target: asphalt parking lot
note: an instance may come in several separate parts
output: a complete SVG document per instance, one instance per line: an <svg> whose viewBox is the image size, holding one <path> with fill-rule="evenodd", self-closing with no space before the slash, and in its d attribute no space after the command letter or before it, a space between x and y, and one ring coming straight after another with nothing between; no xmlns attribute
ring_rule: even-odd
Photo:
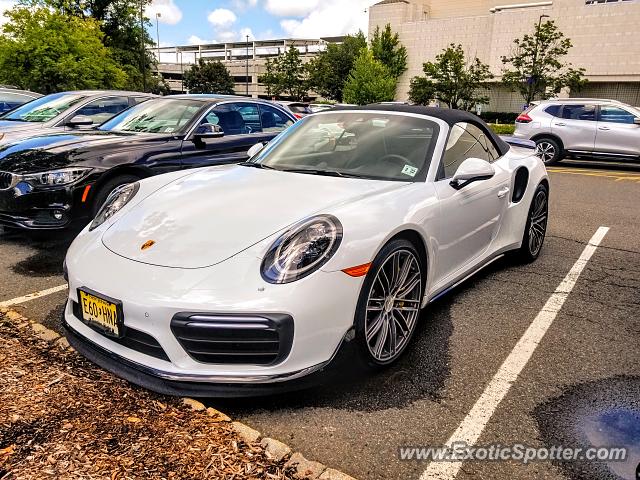
<svg viewBox="0 0 640 480"><path fill-rule="evenodd" d="M306 456L361 479L418 479L429 467L429 462L399 460L399 446L436 446L444 444L460 426L508 357L601 227L610 229L583 269L572 291L523 369L480 430L477 445L521 443L533 447L557 445L583 447L605 445L627 446L631 458L624 463L536 462L525 465L512 461L463 463L456 478L635 479L636 466L640 461L640 204L640 168L568 162L551 169L551 206L549 232L541 258L533 265L517 266L498 261L426 310L414 343L398 365L374 377L339 371L336 382L294 394L239 401L209 400L209 404L298 450ZM59 331L59 317L66 294L62 289L49 294L49 289L64 286L61 264L73 234L26 235L6 232L0 233L0 305L16 302L12 308ZM23 296L44 291L48 294L28 301Z"/></svg>

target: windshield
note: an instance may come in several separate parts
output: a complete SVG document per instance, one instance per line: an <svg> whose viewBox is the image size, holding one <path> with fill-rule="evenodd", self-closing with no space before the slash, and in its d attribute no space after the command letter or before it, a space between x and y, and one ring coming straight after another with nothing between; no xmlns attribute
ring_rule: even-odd
<svg viewBox="0 0 640 480"><path fill-rule="evenodd" d="M194 118L203 107L204 103L200 101L180 99L158 99L148 101L131 108L116 116L99 127L100 130L119 132L165 133L180 133Z"/></svg>
<svg viewBox="0 0 640 480"><path fill-rule="evenodd" d="M31 122L46 122L54 118L63 113L71 107L86 98L86 96L75 94L62 94L53 94L42 97L25 104L13 110L0 118L0 120L7 120Z"/></svg>
<svg viewBox="0 0 640 480"><path fill-rule="evenodd" d="M346 111L317 114L307 117L287 130L247 165L302 173L379 179L383 180L411 182L424 179L430 164L439 129L435 122L423 118L386 112L382 113L370 111Z"/></svg>

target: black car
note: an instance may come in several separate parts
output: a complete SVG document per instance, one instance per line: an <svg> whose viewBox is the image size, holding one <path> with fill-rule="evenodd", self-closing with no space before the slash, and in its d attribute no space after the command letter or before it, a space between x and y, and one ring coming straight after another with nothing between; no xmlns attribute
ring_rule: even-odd
<svg viewBox="0 0 640 480"><path fill-rule="evenodd" d="M289 113L271 102L235 97L196 95L180 95L150 100L121 113L96 129L30 138L0 147L0 225L29 229L57 229L66 227L75 220L84 221L92 218L111 192L118 187L155 174L197 167L241 162L247 159L249 148L257 143L269 141L297 120Z"/></svg>
<svg viewBox="0 0 640 480"><path fill-rule="evenodd" d="M93 90L62 92L43 96L35 94L39 97L21 105L0 116L0 145L38 135L44 135L72 130L84 129L98 126L128 108L157 96L138 92Z"/></svg>

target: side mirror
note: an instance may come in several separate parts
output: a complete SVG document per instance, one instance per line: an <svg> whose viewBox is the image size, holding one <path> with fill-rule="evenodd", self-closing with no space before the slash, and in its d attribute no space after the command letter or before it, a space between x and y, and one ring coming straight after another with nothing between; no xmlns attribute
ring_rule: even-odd
<svg viewBox="0 0 640 480"><path fill-rule="evenodd" d="M91 117L83 115L77 115L67 121L66 126L74 128L93 125L95 123Z"/></svg>
<svg viewBox="0 0 640 480"><path fill-rule="evenodd" d="M634 124L639 125L640 125L640 119L639 117L635 117L634 120Z"/></svg>
<svg viewBox="0 0 640 480"><path fill-rule="evenodd" d="M205 123L198 126L194 133L194 140L201 141L207 139L211 139L220 138L224 136L224 132L220 126L209 123Z"/></svg>
<svg viewBox="0 0 640 480"><path fill-rule="evenodd" d="M457 190L459 190L474 182L490 179L495 175L495 167L485 160L477 158L468 158L459 166L450 183L451 186Z"/></svg>
<svg viewBox="0 0 640 480"><path fill-rule="evenodd" d="M261 152L265 146L265 144L263 143L257 143L250 148L247 153L248 157L251 158L255 156Z"/></svg>

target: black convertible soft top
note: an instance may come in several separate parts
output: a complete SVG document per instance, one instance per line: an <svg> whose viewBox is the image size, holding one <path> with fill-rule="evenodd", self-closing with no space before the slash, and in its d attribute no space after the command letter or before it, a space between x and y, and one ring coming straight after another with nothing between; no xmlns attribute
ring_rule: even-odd
<svg viewBox="0 0 640 480"><path fill-rule="evenodd" d="M446 108L426 107L427 106L397 104L398 105L380 104L374 104L365 106L337 106L335 110L360 110L364 111L371 110L409 113L430 116L442 120L451 126L457 123L470 123L482 129L489 138L493 140L501 156L507 153L509 149L509 145L496 134L493 131L484 121L477 116L467 111Z"/></svg>

